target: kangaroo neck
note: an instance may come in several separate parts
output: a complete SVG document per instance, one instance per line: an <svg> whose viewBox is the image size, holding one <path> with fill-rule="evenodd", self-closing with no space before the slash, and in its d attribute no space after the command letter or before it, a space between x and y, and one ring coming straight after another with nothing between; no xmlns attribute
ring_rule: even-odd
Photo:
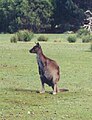
<svg viewBox="0 0 92 120"><path fill-rule="evenodd" d="M42 61L44 61L45 57L43 53L39 53L41 54L37 54L37 57Z"/></svg>
<svg viewBox="0 0 92 120"><path fill-rule="evenodd" d="M39 62L39 60L43 62L41 63L44 63L46 58L42 51L41 49L41 51L37 53L37 59Z"/></svg>

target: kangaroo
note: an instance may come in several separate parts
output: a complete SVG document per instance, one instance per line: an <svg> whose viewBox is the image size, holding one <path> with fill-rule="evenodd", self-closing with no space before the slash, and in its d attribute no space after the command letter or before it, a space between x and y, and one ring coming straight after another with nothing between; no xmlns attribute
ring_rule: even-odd
<svg viewBox="0 0 92 120"><path fill-rule="evenodd" d="M64 90L57 89L59 88L58 87L57 84L60 78L60 70L58 64L56 63L57 62L49 58L44 55L41 47L39 43L36 43L36 44L33 48L28 51L31 53L35 53L37 56L37 60L39 72L40 77L42 86L42 91L41 89L40 93L45 93L44 83L45 84L46 84L52 87L53 91L53 93L54 95L59 92Z"/></svg>

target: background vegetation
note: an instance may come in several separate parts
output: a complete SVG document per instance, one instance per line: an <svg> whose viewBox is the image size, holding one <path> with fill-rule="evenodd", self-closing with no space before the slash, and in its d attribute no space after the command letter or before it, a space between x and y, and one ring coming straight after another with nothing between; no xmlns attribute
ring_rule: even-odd
<svg viewBox="0 0 92 120"><path fill-rule="evenodd" d="M0 32L2 32L7 33L5 32L13 33L21 29L27 29L31 30L36 33L47 32L53 33L54 32L60 33L65 31L69 31L71 30L76 31L83 23L84 17L85 19L84 11L88 9L91 10L92 10L92 1L90 0L69 0L0 0Z"/></svg>

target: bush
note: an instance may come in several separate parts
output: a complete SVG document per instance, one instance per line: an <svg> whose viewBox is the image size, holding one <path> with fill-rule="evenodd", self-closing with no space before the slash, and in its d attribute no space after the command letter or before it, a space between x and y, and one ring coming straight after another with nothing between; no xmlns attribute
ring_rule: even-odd
<svg viewBox="0 0 92 120"><path fill-rule="evenodd" d="M15 34L15 35L11 37L10 41L16 43L14 42L21 41L26 41L24 42L30 41L33 37L34 36L33 32L26 30L21 30L19 31Z"/></svg>
<svg viewBox="0 0 92 120"><path fill-rule="evenodd" d="M69 36L67 39L68 42L71 43L77 42L76 41L76 36Z"/></svg>
<svg viewBox="0 0 92 120"><path fill-rule="evenodd" d="M84 36L82 39L82 42L85 43L91 42L92 40L92 35L86 35L88 36Z"/></svg>
<svg viewBox="0 0 92 120"><path fill-rule="evenodd" d="M91 43L90 49L92 52L92 40Z"/></svg>
<svg viewBox="0 0 92 120"><path fill-rule="evenodd" d="M85 36L90 35L90 31L89 31L86 29L79 29L77 32L77 37L83 38L81 37Z"/></svg>
<svg viewBox="0 0 92 120"><path fill-rule="evenodd" d="M18 40L16 35L15 35L11 37L10 42L13 43L17 43L17 39Z"/></svg>
<svg viewBox="0 0 92 120"><path fill-rule="evenodd" d="M42 35L38 37L38 41L47 41L49 39L43 35Z"/></svg>
<svg viewBox="0 0 92 120"><path fill-rule="evenodd" d="M33 32L26 30L21 30L16 33L17 35L18 41L26 41L24 42L30 41L33 37L34 36Z"/></svg>

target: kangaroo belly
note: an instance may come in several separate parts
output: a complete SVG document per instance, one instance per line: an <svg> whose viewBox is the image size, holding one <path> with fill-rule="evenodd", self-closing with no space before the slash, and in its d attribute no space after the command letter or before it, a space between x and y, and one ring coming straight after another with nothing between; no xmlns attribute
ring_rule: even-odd
<svg viewBox="0 0 92 120"><path fill-rule="evenodd" d="M49 80L53 79L52 78L52 74L51 76L50 71L46 70L44 72L44 76Z"/></svg>
<svg viewBox="0 0 92 120"><path fill-rule="evenodd" d="M45 83L50 86L53 86L53 79L51 78L52 79L48 79L43 75L42 77L41 75L41 80L44 84Z"/></svg>

